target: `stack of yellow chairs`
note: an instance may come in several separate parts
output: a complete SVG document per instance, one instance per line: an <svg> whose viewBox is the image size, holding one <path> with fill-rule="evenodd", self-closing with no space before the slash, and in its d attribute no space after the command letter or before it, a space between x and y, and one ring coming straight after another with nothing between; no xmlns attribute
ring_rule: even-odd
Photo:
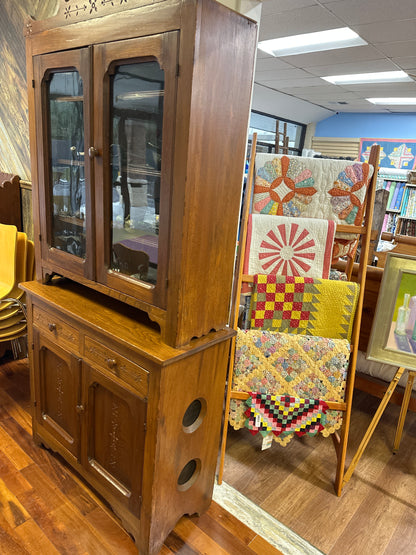
<svg viewBox="0 0 416 555"><path fill-rule="evenodd" d="M34 263L34 243L27 239L26 233L18 232L16 226L0 224L0 342L10 341L15 357L19 338L25 336L27 332L27 328L24 293L19 287L19 283L26 281L33 280L35 276Z"/></svg>

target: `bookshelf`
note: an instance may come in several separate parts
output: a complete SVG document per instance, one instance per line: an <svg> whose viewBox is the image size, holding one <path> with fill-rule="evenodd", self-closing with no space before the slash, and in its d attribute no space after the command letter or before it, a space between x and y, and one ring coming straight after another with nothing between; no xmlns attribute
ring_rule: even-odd
<svg viewBox="0 0 416 555"><path fill-rule="evenodd" d="M416 183L409 183L409 170L395 170L382 168L379 172L378 182L377 186L389 191L385 214L382 227L382 233L389 233L393 235L401 235L416 236Z"/></svg>

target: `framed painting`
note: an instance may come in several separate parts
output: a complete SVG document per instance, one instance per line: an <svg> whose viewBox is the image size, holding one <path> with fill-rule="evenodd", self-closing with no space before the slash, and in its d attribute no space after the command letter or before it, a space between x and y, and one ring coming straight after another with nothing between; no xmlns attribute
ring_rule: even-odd
<svg viewBox="0 0 416 555"><path fill-rule="evenodd" d="M410 370L416 370L416 257L392 253L388 253L381 285L367 352L367 359L390 364L396 366L402 366Z"/></svg>

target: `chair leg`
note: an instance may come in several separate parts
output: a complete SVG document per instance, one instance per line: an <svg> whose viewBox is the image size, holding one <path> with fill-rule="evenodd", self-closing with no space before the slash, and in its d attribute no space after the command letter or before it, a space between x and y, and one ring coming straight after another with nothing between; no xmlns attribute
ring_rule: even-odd
<svg viewBox="0 0 416 555"><path fill-rule="evenodd" d="M401 440L403 429L404 424L412 391L413 383L416 376L416 371L409 371L407 384L405 390L403 399L397 428L394 441L393 452L395 454L398 452Z"/></svg>

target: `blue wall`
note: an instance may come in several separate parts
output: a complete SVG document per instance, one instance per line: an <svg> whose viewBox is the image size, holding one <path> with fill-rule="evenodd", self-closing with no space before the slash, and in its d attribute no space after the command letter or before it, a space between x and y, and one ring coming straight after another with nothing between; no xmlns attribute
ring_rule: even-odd
<svg viewBox="0 0 416 555"><path fill-rule="evenodd" d="M364 113L339 113L321 121L316 124L315 137L368 138L416 139L416 113L382 113L376 113L372 114Z"/></svg>

